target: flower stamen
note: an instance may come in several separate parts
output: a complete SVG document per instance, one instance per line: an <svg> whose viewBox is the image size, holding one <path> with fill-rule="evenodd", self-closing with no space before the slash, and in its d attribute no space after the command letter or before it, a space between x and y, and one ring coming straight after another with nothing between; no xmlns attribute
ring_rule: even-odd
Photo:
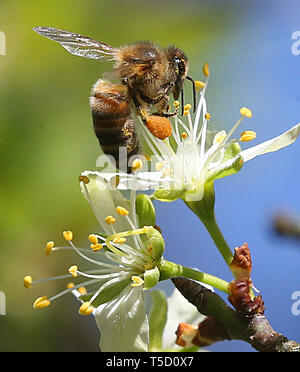
<svg viewBox="0 0 300 372"><path fill-rule="evenodd" d="M105 222L109 225L114 224L116 221L115 217L111 216L107 216L105 219Z"/></svg>
<svg viewBox="0 0 300 372"><path fill-rule="evenodd" d="M48 256L52 253L52 250L54 246L54 242L52 241L48 241L50 242L47 242L45 250L45 255Z"/></svg>
<svg viewBox="0 0 300 372"><path fill-rule="evenodd" d="M117 206L116 210L119 215L127 216L129 213L129 212L126 208L119 206Z"/></svg>
<svg viewBox="0 0 300 372"><path fill-rule="evenodd" d="M132 276L131 278L132 282L131 286L134 287L138 287L144 284L144 280L141 277L137 276Z"/></svg>
<svg viewBox="0 0 300 372"><path fill-rule="evenodd" d="M78 276L78 272L76 271L78 271L78 267L75 265L74 265L70 267L68 271L73 277L77 277Z"/></svg>
<svg viewBox="0 0 300 372"><path fill-rule="evenodd" d="M210 74L209 65L208 63L205 63L203 67L203 74L207 77L209 77Z"/></svg>
<svg viewBox="0 0 300 372"><path fill-rule="evenodd" d="M205 87L205 83L201 81L197 80L196 82L195 80L195 85L196 91L199 91Z"/></svg>
<svg viewBox="0 0 300 372"><path fill-rule="evenodd" d="M89 302L84 302L80 307L78 312L79 312L80 315L85 315L83 316L89 315L93 312L94 308L95 307L91 306L91 303Z"/></svg>
<svg viewBox="0 0 300 372"><path fill-rule="evenodd" d="M113 239L113 243L120 244L121 244L125 243L127 239L122 237L117 237Z"/></svg>
<svg viewBox="0 0 300 372"><path fill-rule="evenodd" d="M80 175L79 177L79 181L84 183L85 185L89 183L90 181L90 179L86 176Z"/></svg>
<svg viewBox="0 0 300 372"><path fill-rule="evenodd" d="M63 232L63 237L66 239L64 240L71 242L69 241L73 240L73 235L72 231L68 230Z"/></svg>
<svg viewBox="0 0 300 372"><path fill-rule="evenodd" d="M94 234L90 234L88 238L89 238L90 243L94 244L92 245L97 245L98 243L98 237Z"/></svg>
<svg viewBox="0 0 300 372"><path fill-rule="evenodd" d="M132 172L135 172L139 170L143 167L143 163L141 159L135 159L132 164Z"/></svg>
<svg viewBox="0 0 300 372"><path fill-rule="evenodd" d="M90 247L94 252L98 252L99 251L103 248L103 245L98 243L99 244L91 244Z"/></svg>
<svg viewBox="0 0 300 372"><path fill-rule="evenodd" d="M30 289L32 286L33 281L31 276L25 276L24 279L24 287L28 289Z"/></svg>
<svg viewBox="0 0 300 372"><path fill-rule="evenodd" d="M33 304L33 308L36 309L42 309L47 307L50 306L51 302L46 296L42 296L42 297L37 298Z"/></svg>
<svg viewBox="0 0 300 372"><path fill-rule="evenodd" d="M87 293L87 289L83 286L78 288L78 292L82 295L86 295Z"/></svg>
<svg viewBox="0 0 300 372"><path fill-rule="evenodd" d="M239 140L242 142L247 142L252 140L256 138L256 132L252 131L247 130L249 131L244 131L241 135Z"/></svg>
<svg viewBox="0 0 300 372"><path fill-rule="evenodd" d="M240 110L240 114L243 116L244 116L248 118L252 118L252 111L250 109L246 107L242 107Z"/></svg>

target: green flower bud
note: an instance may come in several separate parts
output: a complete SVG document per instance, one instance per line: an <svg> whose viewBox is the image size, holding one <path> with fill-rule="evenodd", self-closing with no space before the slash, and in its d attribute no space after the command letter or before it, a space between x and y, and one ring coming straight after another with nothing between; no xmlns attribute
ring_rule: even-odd
<svg viewBox="0 0 300 372"><path fill-rule="evenodd" d="M149 196L145 194L138 194L136 198L136 212L138 216L139 220L139 223L140 227L147 226L154 226L156 217L155 214L155 209L151 200Z"/></svg>
<svg viewBox="0 0 300 372"><path fill-rule="evenodd" d="M160 276L160 272L157 266L155 268L151 269L145 271L144 276L144 289L147 290L155 286L159 281Z"/></svg>
<svg viewBox="0 0 300 372"><path fill-rule="evenodd" d="M148 249L155 262L158 262L161 258L164 252L165 247L165 243L163 238L159 231L153 227L151 226L145 226L146 232L148 239Z"/></svg>

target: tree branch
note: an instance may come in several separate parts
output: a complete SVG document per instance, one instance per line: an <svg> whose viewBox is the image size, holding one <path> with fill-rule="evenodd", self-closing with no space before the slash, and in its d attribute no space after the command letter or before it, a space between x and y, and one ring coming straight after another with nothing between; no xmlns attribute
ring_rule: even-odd
<svg viewBox="0 0 300 372"><path fill-rule="evenodd" d="M196 306L199 312L207 316L206 320L199 324L196 334L191 343L200 346L209 345L217 341L234 339L246 341L255 349L261 352L300 352L300 346L297 342L288 340L287 338L273 329L264 314L264 301L260 295L255 297L252 292L253 285L250 277L252 264L248 244L244 245L235 249L235 254L231 268L234 273L236 278L229 285L229 290L230 294L228 298L235 309L235 311L231 308L215 293L195 282L185 278L174 278L172 280L176 287L189 302ZM184 327L181 327L181 331L177 333L178 341L179 345L184 338Z"/></svg>

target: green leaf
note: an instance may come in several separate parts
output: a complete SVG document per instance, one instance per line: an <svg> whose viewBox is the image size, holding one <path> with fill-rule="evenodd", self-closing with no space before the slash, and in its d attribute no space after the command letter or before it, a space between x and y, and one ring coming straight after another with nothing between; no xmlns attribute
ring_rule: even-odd
<svg viewBox="0 0 300 372"><path fill-rule="evenodd" d="M156 218L155 213L155 209L151 200L149 196L145 194L138 194L136 198L136 212L139 218L139 223L140 227L149 226L154 226Z"/></svg>
<svg viewBox="0 0 300 372"><path fill-rule="evenodd" d="M102 304L110 301L119 295L124 289L131 281L130 279L126 279L122 281L110 286L103 289L98 296L93 302L92 304L95 308ZM81 296L80 299L84 302L88 301L92 298L93 294L93 293Z"/></svg>
<svg viewBox="0 0 300 372"><path fill-rule="evenodd" d="M151 269L145 271L144 276L144 289L147 290L155 286L159 281L160 276L160 272L157 266L155 268Z"/></svg>
<svg viewBox="0 0 300 372"><path fill-rule="evenodd" d="M158 290L154 291L151 291L152 306L149 318L149 330L150 338L149 347L149 351L162 351L162 338L164 329L167 319L167 314L168 306L167 302L166 297L162 291Z"/></svg>

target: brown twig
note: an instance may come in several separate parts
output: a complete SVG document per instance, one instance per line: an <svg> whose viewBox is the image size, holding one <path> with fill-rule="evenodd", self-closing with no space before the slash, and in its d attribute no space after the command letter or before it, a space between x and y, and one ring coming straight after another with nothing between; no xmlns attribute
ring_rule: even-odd
<svg viewBox="0 0 300 372"><path fill-rule="evenodd" d="M235 249L235 255L231 265L235 278L229 285L230 294L228 298L235 309L235 311L231 308L216 294L197 283L185 278L174 278L173 282L177 288L189 302L195 305L200 313L208 316L204 322L200 323L191 343L195 345L209 345L217 341L235 339L243 340L251 344L253 348L261 352L300 352L300 346L297 342L288 340L287 338L274 330L264 315L264 302L261 295L254 297L252 290L251 271L252 265L250 253L248 245L244 245ZM177 334L178 338L178 343L184 339L184 327L182 332Z"/></svg>

